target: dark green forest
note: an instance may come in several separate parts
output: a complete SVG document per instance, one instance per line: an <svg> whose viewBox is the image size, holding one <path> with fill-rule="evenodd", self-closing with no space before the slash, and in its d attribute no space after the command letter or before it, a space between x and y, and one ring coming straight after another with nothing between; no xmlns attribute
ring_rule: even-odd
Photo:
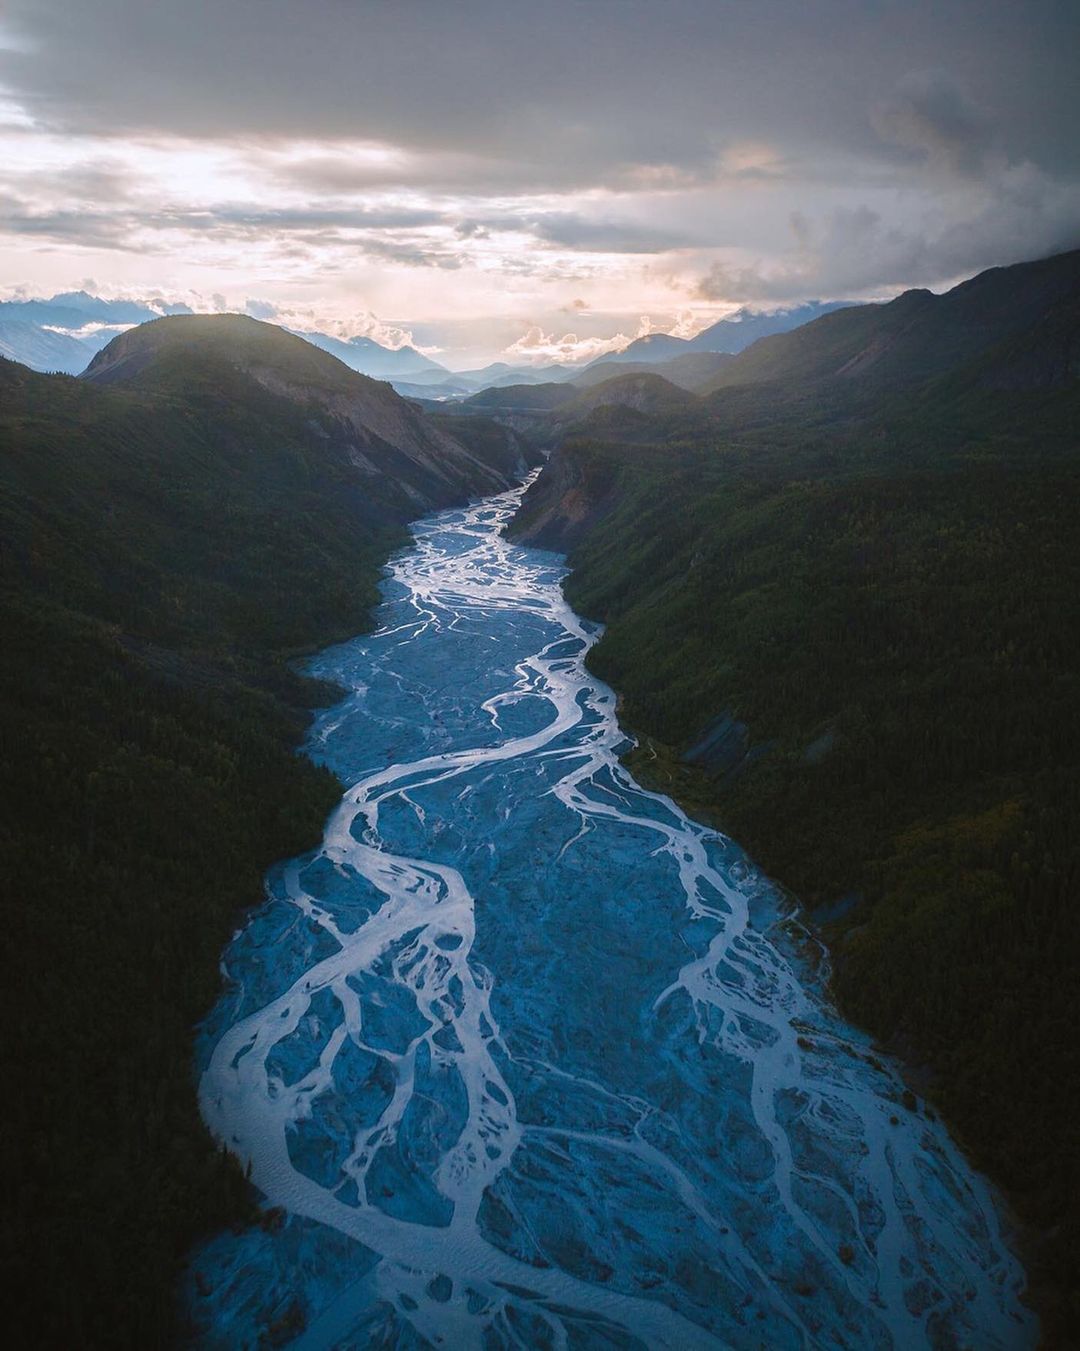
<svg viewBox="0 0 1080 1351"><path fill-rule="evenodd" d="M219 955L244 908L260 902L267 865L313 844L340 790L335 779L294 752L314 705L332 699L333 691L292 673L290 658L365 627L384 558L406 537L400 518L360 483L347 458L312 431L310 410L247 385L237 371L203 369L162 395L98 388L67 377L39 376L6 361L0 367L0 778L0 873L4 878L4 1077L11 1089L4 1117L2 1260L8 1332L20 1346L167 1346L177 1334L174 1288L182 1256L197 1235L251 1215L253 1202L239 1168L216 1148L199 1120L193 1082L192 1028L217 997Z"/></svg>
<svg viewBox="0 0 1080 1351"><path fill-rule="evenodd" d="M576 427L523 507L516 529L571 548L567 596L578 611L607 624L589 665L620 692L622 720L641 740L628 759L635 772L727 831L801 902L831 950L834 989L845 1010L901 1055L979 1164L1003 1186L1027 1230L1029 1270L1049 1337L1069 1346L1080 1314L1080 1058L1074 1028L1080 1000L1080 530L1080 419L1075 385L1008 393L981 387L978 367L899 398L843 387L782 386L724 391L681 417L647 417L609 406Z"/></svg>

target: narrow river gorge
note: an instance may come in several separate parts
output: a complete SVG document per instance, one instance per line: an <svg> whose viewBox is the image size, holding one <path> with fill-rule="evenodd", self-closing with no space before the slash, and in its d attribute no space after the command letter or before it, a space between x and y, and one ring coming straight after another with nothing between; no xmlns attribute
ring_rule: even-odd
<svg viewBox="0 0 1080 1351"><path fill-rule="evenodd" d="M270 1209L262 1226L217 1237L192 1254L186 1296L198 1343L208 1346L566 1348L1033 1347L1038 1327L1020 1299L1025 1274L1007 1244L994 1195L920 1104L906 1106L897 1072L830 1006L804 936L774 890L736 845L636 784L622 767L614 696L583 664L597 631L563 601L560 557L508 543L500 532L521 498L519 490L419 523L413 546L391 561L376 631L326 651L309 668L349 692L315 722L307 749L349 785L318 850L272 870L266 904L252 914L223 957L226 991L200 1034L201 1106L208 1125L249 1167Z"/></svg>

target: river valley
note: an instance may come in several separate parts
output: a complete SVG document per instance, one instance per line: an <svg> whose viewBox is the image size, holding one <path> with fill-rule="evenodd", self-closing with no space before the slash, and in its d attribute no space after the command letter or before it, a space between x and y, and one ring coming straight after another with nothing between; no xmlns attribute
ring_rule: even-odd
<svg viewBox="0 0 1080 1351"><path fill-rule="evenodd" d="M566 606L561 557L508 543L500 532L521 499L518 489L419 523L412 546L391 560L375 631L321 653L308 669L349 692L315 721L306 750L349 785L317 851L272 869L266 904L247 919L222 958L226 992L200 1032L200 1100L207 1125L242 1159L269 1207L264 1225L216 1237L192 1255L186 1301L201 1346L532 1348L1030 1348L1038 1326L1020 1299L1025 1276L1007 1241L994 1195L863 1033L841 1019L824 994L825 967L783 900L736 845L636 784L618 761L628 742L616 719L615 696L583 664L597 629Z"/></svg>

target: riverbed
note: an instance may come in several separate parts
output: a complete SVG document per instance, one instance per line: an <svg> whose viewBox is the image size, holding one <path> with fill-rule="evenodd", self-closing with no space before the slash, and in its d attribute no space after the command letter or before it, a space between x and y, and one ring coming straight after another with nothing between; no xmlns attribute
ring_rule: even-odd
<svg viewBox="0 0 1080 1351"><path fill-rule="evenodd" d="M223 954L225 993L200 1033L201 1106L208 1125L247 1165L268 1210L263 1225L214 1238L193 1255L185 1295L199 1344L224 1346L526 1348L1030 1348L1038 1335L995 1196L881 1054L831 1006L795 914L737 845L636 784L618 760L628 743L616 720L615 695L584 667L598 630L566 606L561 557L508 543L501 532L521 496L519 490L423 521L389 567L375 631L323 652L308 668L348 693L315 721L306 750L349 785L317 851L272 869L265 901Z"/></svg>

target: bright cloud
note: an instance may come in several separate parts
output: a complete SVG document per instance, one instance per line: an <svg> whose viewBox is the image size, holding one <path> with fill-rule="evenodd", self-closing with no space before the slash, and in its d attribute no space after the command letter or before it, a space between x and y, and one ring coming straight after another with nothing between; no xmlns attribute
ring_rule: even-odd
<svg viewBox="0 0 1080 1351"><path fill-rule="evenodd" d="M591 360L608 353L621 350L629 344L632 338L620 333L608 338L582 338L572 332L565 333L560 337L544 332L540 326L534 324L516 341L504 349L504 357L532 364L563 363L575 364Z"/></svg>
<svg viewBox="0 0 1080 1351"><path fill-rule="evenodd" d="M655 329L689 337L740 302L766 307L807 299L885 296L910 285L942 285L979 268L1080 244L1079 100L1072 55L1080 44L1080 11L1048 0L987 0L978 23L963 0L922 7L891 0L780 0L763 7L722 0L620 0L617 23L609 1L551 0L544 8L474 0L466 8L306 0L303 44L296 43L296 7L251 0L158 7L130 0L7 0L0 32L0 285L40 295L73 288L90 272L107 294L178 296L194 309L231 307L334 333L438 348L452 365L491 359L580 360L627 344L645 312Z"/></svg>

